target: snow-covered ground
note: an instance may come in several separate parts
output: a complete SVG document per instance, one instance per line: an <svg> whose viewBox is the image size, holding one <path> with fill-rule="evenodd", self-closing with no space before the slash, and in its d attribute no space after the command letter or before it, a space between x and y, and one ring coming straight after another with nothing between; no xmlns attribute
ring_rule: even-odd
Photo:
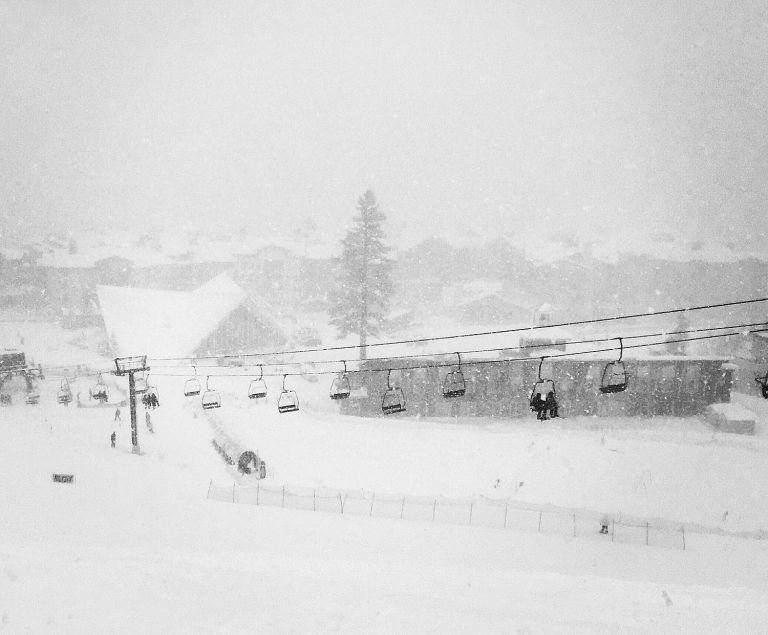
<svg viewBox="0 0 768 635"><path fill-rule="evenodd" d="M219 423L244 442L256 446L271 470L267 483L451 496L484 495L697 523L733 531L768 528L768 447L763 413L754 438L715 433L696 420L565 419L558 422L346 418L336 415L325 383L291 378L301 400L302 411L279 416L274 405L279 381L271 381L267 404L246 399L247 379L220 380L223 405L219 411L202 411L196 399L182 397L183 377L156 377L162 406L151 413L155 434L148 434L139 408L141 456L132 454L127 407L118 425L113 420L114 408L80 408L55 405L56 379L45 381L39 406L16 405L0 409L0 455L4 472L0 495L0 632L230 633L235 632L325 633L469 632L478 633L627 632L763 633L768 622L768 545L765 541L697 533L688 534L686 551L517 531L331 514L207 501L208 484L239 481L211 447L212 423ZM53 472L75 474L74 484L53 483ZM111 449L108 436L116 429L118 447Z"/></svg>

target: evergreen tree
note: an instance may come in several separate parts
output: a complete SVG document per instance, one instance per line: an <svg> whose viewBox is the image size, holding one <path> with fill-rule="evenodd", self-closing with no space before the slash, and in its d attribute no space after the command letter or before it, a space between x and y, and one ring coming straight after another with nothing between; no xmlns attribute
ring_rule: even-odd
<svg viewBox="0 0 768 635"><path fill-rule="evenodd" d="M368 337L378 335L385 319L392 290L391 273L392 261L386 257L389 249L383 242L384 237L383 224L385 216L379 209L374 193L369 190L358 199L357 208L359 214L353 219L353 223L342 243L342 255L337 261L338 283L331 298L330 321L337 329L338 337L345 337L351 333L359 334L360 350L360 359L366 359L366 346Z"/></svg>

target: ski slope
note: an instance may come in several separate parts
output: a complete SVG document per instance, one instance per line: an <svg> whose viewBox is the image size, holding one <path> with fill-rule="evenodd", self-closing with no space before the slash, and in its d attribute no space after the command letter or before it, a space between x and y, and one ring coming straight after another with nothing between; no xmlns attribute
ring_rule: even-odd
<svg viewBox="0 0 768 635"><path fill-rule="evenodd" d="M557 422L345 418L335 414L325 383L293 378L303 410L280 416L274 406L280 381L271 382L267 404L246 399L247 379L221 381L223 408L204 412L196 399L182 397L183 378L154 377L160 390L161 408L151 412L155 434L148 433L139 407L140 456L132 454L127 407L119 424L113 421L114 407L80 408L55 405L56 380L45 381L39 406L16 405L0 409L0 455L4 471L0 495L0 632L236 633L241 632L318 633L555 633L628 632L763 633L768 620L768 545L764 541L703 534L690 534L686 551L514 531L306 512L205 500L209 483L241 482L211 447L212 425L219 424L246 443L256 446L271 472L266 482L446 496L481 495L648 516L744 531L768 527L765 420L754 438L714 433L695 420L564 420ZM53 472L75 474L73 484L53 483ZM111 430L117 431L117 448L109 448Z"/></svg>

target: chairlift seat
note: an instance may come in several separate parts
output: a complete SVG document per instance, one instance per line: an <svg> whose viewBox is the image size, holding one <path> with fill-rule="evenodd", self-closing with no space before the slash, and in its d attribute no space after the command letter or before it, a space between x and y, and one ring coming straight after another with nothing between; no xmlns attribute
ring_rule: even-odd
<svg viewBox="0 0 768 635"><path fill-rule="evenodd" d="M201 401L203 409L210 409L217 408L221 407L221 401L220 394L216 391L212 390L208 390L203 393Z"/></svg>
<svg viewBox="0 0 768 635"><path fill-rule="evenodd" d="M628 377L624 363L619 361L607 363L603 373L600 387L600 391L607 394L621 392L627 388L628 384Z"/></svg>
<svg viewBox="0 0 768 635"><path fill-rule="evenodd" d="M388 388L384 394L382 401L382 410L384 414L394 414L406 411L404 394L401 388Z"/></svg>
<svg viewBox="0 0 768 635"><path fill-rule="evenodd" d="M295 391L291 390L283 390L280 395L278 401L278 409L279 413L284 413L299 411L299 405L298 398Z"/></svg>
<svg viewBox="0 0 768 635"><path fill-rule="evenodd" d="M267 394L267 389L266 384L263 379L255 379L250 382L248 390L248 395L249 399L257 399L266 398Z"/></svg>
<svg viewBox="0 0 768 635"><path fill-rule="evenodd" d="M443 396L446 398L451 398L464 396L466 391L466 386L463 374L463 372L459 370L448 372L443 384Z"/></svg>
<svg viewBox="0 0 768 635"><path fill-rule="evenodd" d="M61 404L65 404L72 401L72 395L71 391L64 389L60 389L57 394L57 402Z"/></svg>
<svg viewBox="0 0 768 635"><path fill-rule="evenodd" d="M191 396L196 396L200 394L201 390L200 384L197 379L190 379L185 382L184 389L184 395L188 397Z"/></svg>
<svg viewBox="0 0 768 635"><path fill-rule="evenodd" d="M331 387L330 398L336 400L349 398L351 392L351 388L348 376L346 374L342 374L334 379Z"/></svg>

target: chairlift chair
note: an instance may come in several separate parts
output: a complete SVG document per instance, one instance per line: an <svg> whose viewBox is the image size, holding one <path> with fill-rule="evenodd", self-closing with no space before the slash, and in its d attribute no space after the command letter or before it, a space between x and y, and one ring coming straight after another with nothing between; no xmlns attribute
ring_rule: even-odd
<svg viewBox="0 0 768 635"><path fill-rule="evenodd" d="M394 414L406 411L404 394L401 388L392 386L390 382L391 370L389 370L387 377L387 389L384 394L382 401L382 410L384 414Z"/></svg>
<svg viewBox="0 0 768 635"><path fill-rule="evenodd" d="M221 398L219 392L210 388L209 383L210 375L206 379L206 389L203 393L201 401L203 409L212 409L221 407Z"/></svg>
<svg viewBox="0 0 768 635"><path fill-rule="evenodd" d="M139 394L146 393L148 388L148 381L146 373L142 373L142 374L134 379L134 393Z"/></svg>
<svg viewBox="0 0 768 635"><path fill-rule="evenodd" d="M545 358L542 357L539 364L538 371L538 380L534 385L529 400L529 404L532 409L534 408L537 394L541 398L542 402L546 400L546 396L551 392L556 397L555 385L553 379L544 379L541 375L541 370L543 362Z"/></svg>
<svg viewBox="0 0 768 635"><path fill-rule="evenodd" d="M294 390L287 390L285 387L285 378L288 376L284 374L282 390L278 400L278 409L279 413L284 413L299 411L299 403L297 395Z"/></svg>
<svg viewBox="0 0 768 635"><path fill-rule="evenodd" d="M344 371L334 378L330 391L330 399L337 400L349 398L351 391L350 383L346 368L346 363L344 360Z"/></svg>
<svg viewBox="0 0 768 635"><path fill-rule="evenodd" d="M57 393L57 401L59 404L68 405L72 400L72 393L67 379L63 379L60 384L60 388Z"/></svg>
<svg viewBox="0 0 768 635"><path fill-rule="evenodd" d="M628 376L624 362L622 362L623 350L623 345L622 338L618 338L620 345L620 354L618 360L607 364L604 369L601 380L600 391L607 394L621 392L627 388L628 384Z"/></svg>
<svg viewBox="0 0 768 635"><path fill-rule="evenodd" d="M761 392L763 398L768 399L768 371L764 377L756 377L754 380L760 384Z"/></svg>
<svg viewBox="0 0 768 635"><path fill-rule="evenodd" d="M201 391L201 387L198 379L196 373L196 368L193 364L193 368L195 376L187 380L184 385L184 396L188 397L193 396L199 395Z"/></svg>
<svg viewBox="0 0 768 635"><path fill-rule="evenodd" d="M98 373L97 383L91 393L93 398L102 402L105 403L108 401L108 390L107 386L103 381L101 373Z"/></svg>
<svg viewBox="0 0 768 635"><path fill-rule="evenodd" d="M261 365L259 365L260 373L260 377L252 380L249 385L248 394L249 399L257 399L266 398L267 394L267 387L263 377L263 370Z"/></svg>
<svg viewBox="0 0 768 635"><path fill-rule="evenodd" d="M155 405L159 405L159 392L156 386L147 384L146 396L149 398L154 397L155 399Z"/></svg>
<svg viewBox="0 0 768 635"><path fill-rule="evenodd" d="M466 386L463 374L461 370L461 362L460 353L457 352L458 360L458 366L455 370L448 372L442 386L443 393L443 397L450 398L464 396L466 391Z"/></svg>

